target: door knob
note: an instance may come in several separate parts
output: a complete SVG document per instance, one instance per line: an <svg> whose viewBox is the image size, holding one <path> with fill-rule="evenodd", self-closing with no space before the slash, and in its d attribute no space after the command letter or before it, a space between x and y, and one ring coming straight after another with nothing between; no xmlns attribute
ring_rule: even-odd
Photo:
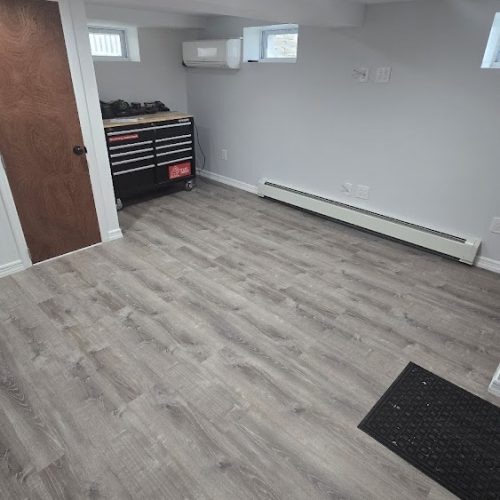
<svg viewBox="0 0 500 500"><path fill-rule="evenodd" d="M87 154L87 149L85 146L76 145L73 149L73 153L78 156L82 156L86 154Z"/></svg>

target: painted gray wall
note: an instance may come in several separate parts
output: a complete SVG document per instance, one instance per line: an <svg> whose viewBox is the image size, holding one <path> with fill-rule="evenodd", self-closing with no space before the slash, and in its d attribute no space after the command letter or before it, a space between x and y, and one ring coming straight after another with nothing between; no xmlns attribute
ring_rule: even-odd
<svg viewBox="0 0 500 500"><path fill-rule="evenodd" d="M0 194L0 229L1 233L0 240L0 273L1 275L2 269L20 261L21 257L19 254L16 242L13 235L6 209L3 203Z"/></svg>
<svg viewBox="0 0 500 500"><path fill-rule="evenodd" d="M247 64L238 72L192 69L188 71L189 109L196 117L209 158L208 169L216 173L254 185L263 177L448 232L478 236L484 239L482 255L500 261L500 237L489 232L492 217L500 215L500 155L497 150L500 121L500 71L479 69L494 15L500 5L497 0L425 0L421 2L390 4L368 7L366 22L362 28L343 29L301 28L298 64ZM256 25L255 21L232 18L215 18L203 36L220 37L240 37L244 26ZM352 69L363 67L393 66L393 78L390 84L359 84L352 79ZM345 181L371 186L371 200L364 201L342 195L340 188ZM229 161L220 161L221 148L229 149Z"/></svg>
<svg viewBox="0 0 500 500"><path fill-rule="evenodd" d="M96 61L95 66L97 81L101 100L115 100L120 98L130 102L139 102L160 100L173 110L187 112L187 90L186 72L182 64L182 42L197 37L197 31L162 28L139 28L139 41L141 56L141 62L116 61L106 62Z"/></svg>

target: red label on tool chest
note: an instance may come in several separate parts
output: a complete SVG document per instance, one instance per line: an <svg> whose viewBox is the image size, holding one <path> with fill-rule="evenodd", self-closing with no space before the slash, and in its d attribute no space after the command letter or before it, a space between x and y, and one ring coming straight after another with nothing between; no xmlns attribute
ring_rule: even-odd
<svg viewBox="0 0 500 500"><path fill-rule="evenodd" d="M191 166L191 163L187 162L175 165L170 166L168 170L169 172L169 180L190 176L192 172Z"/></svg>
<svg viewBox="0 0 500 500"><path fill-rule="evenodd" d="M117 136L109 138L109 142L111 143L115 142L119 142L137 139L139 139L139 134L129 134L127 135Z"/></svg>

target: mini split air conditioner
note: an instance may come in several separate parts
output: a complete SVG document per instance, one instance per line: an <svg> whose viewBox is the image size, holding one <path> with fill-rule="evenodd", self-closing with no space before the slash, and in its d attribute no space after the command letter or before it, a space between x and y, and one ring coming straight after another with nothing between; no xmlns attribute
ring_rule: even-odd
<svg viewBox="0 0 500 500"><path fill-rule="evenodd" d="M242 41L239 39L228 39L226 40L208 40L185 42L183 44L183 60L185 65L189 67L229 69L238 69L241 67L242 55Z"/></svg>

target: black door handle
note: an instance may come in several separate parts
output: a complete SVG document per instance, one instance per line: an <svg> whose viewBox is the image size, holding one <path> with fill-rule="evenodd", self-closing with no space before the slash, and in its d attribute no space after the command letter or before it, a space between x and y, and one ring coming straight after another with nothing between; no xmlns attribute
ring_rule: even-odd
<svg viewBox="0 0 500 500"><path fill-rule="evenodd" d="M87 154L87 149L85 146L76 145L73 149L73 153L78 156L82 156L86 154Z"/></svg>

